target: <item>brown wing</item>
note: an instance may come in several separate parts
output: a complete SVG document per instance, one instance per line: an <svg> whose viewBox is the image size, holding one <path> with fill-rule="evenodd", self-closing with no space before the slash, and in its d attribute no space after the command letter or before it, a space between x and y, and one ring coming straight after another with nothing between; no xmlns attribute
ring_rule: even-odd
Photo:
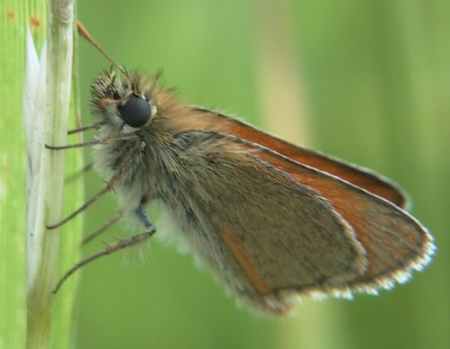
<svg viewBox="0 0 450 349"><path fill-rule="evenodd" d="M393 282L402 280L413 270L423 266L432 250L431 238L424 228L403 210L385 200L336 177L291 160L257 144L248 143L238 138L213 132L191 131L186 133L192 144L184 158L194 182L186 186L204 231L197 239L207 240L197 252L203 255L237 294L263 309L274 312L282 312L288 309L289 299L285 296L291 292L305 294L316 292L339 295L355 291L375 292L379 287L390 287Z"/></svg>
<svg viewBox="0 0 450 349"><path fill-rule="evenodd" d="M193 107L193 112L186 116L183 121L187 130L191 127L207 131L214 131L234 135L250 142L262 145L300 163L334 175L383 198L403 208L407 205L406 197L398 187L386 179L360 168L350 165L317 152L303 148L268 134L245 123L218 113L197 107Z"/></svg>
<svg viewBox="0 0 450 349"><path fill-rule="evenodd" d="M340 288L364 273L367 263L364 250L355 237L353 230L333 208L330 204L313 190L299 184L286 173L275 168L266 162L256 157L247 149L226 136L211 132L189 131L177 135L178 144L183 150L178 159L183 162L178 175L177 192L180 193L169 206L173 208L173 212L185 212L187 207L193 212L188 220L198 222L186 235L197 254L203 257L232 290L241 298L260 308L270 312L281 313L289 309L289 303L283 292L291 291L304 293L316 290L328 291Z"/></svg>
<svg viewBox="0 0 450 349"><path fill-rule="evenodd" d="M405 211L385 200L371 194L349 183L305 165L294 162L275 153L268 149L260 149L255 152L255 145L243 143L242 147L250 151L259 159L287 173L301 185L314 190L327 200L353 229L356 237L365 250L368 261L367 270L346 285L357 291L373 292L378 288L390 288L396 281L401 282L405 280L413 269L421 269L429 260L434 248L431 236L423 226Z"/></svg>

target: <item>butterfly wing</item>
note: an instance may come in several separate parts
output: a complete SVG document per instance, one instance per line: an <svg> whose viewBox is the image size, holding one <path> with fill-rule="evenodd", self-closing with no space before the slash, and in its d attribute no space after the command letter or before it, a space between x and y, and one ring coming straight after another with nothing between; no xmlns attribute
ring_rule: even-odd
<svg viewBox="0 0 450 349"><path fill-rule="evenodd" d="M340 288L364 273L367 263L363 247L357 240L351 226L345 222L332 206L315 191L296 182L288 173L278 169L254 154L259 149L247 149L227 136L211 132L189 131L176 135L178 146L184 150L178 161L182 162L183 175L179 177L177 185L178 193L182 192L170 206L181 206L181 211L191 211L188 216L192 226L191 243L196 253L203 257L232 290L243 299L268 312L282 313L289 309L289 301L285 293L291 291L304 293L316 290L328 291Z"/></svg>
<svg viewBox="0 0 450 349"><path fill-rule="evenodd" d="M404 210L388 201L381 198L336 177L281 156L266 148L253 153L259 159L290 175L300 185L312 189L329 203L353 229L357 240L362 244L367 258L367 267L364 273L347 284L352 290L368 292L374 292L379 288L391 288L395 282L402 282L406 280L413 269L419 270L428 263L434 248L431 236L421 224ZM249 144L242 144L250 152L256 145Z"/></svg>
<svg viewBox="0 0 450 349"><path fill-rule="evenodd" d="M196 180L186 185L190 202L199 221L200 233L196 235L196 249L238 295L265 310L273 312L283 312L289 309L289 300L292 293L306 294L315 292L340 295L349 293L354 290L372 292L381 287L390 287L394 281L403 281L412 269L418 269L425 263L432 250L431 238L424 228L408 214L395 205L358 187L329 174L292 160L272 150L230 135L196 130L181 133L176 137L183 140L186 151L183 168L190 171L189 177Z"/></svg>
<svg viewBox="0 0 450 349"><path fill-rule="evenodd" d="M273 150L282 155L290 159L336 176L383 198L393 203L402 208L407 206L406 196L397 186L387 179L371 172L366 169L359 168L329 157L323 154L295 145L257 129L241 121L226 116L220 113L197 107L193 107L192 112L187 115L183 120L187 130L191 128L214 131L233 135Z"/></svg>

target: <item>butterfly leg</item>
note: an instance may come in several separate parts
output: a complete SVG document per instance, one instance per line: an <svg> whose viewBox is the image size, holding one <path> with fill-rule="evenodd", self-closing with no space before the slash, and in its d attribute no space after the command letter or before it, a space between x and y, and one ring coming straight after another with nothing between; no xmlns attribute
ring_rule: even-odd
<svg viewBox="0 0 450 349"><path fill-rule="evenodd" d="M144 226L146 228L144 232L139 234L134 235L129 238L121 240L113 244L108 246L101 251L85 258L75 264L72 268L68 270L58 282L52 292L56 294L65 281L75 272L82 267L99 258L141 243L145 241L153 235L154 235L156 231L156 227L152 224L148 217L145 213L142 206L139 206L134 212L139 220Z"/></svg>
<svg viewBox="0 0 450 349"><path fill-rule="evenodd" d="M102 190L98 192L81 206L69 215L67 216L63 219L58 222L51 224L47 225L47 229L55 229L63 225L75 217L94 203L103 195L111 190L113 185L114 177L113 179L108 182L108 183Z"/></svg>
<svg viewBox="0 0 450 349"><path fill-rule="evenodd" d="M156 230L155 226L152 224L144 209L143 205L141 204L138 208L134 210L134 213L139 221L144 227L147 230Z"/></svg>
<svg viewBox="0 0 450 349"><path fill-rule="evenodd" d="M61 226L69 221L90 206L94 203L104 194L113 189L113 184L124 174L120 171L119 174L110 179L106 186L102 190L95 194L92 198L85 202L82 206L60 221L59 222L48 225L47 226L48 229L55 229ZM81 147L98 144L106 144L113 140L110 138L102 140L96 140L88 142L68 145L62 146L51 146L46 144L45 147L52 150L64 150L64 149ZM130 139L125 137L124 137L116 139Z"/></svg>
<svg viewBox="0 0 450 349"><path fill-rule="evenodd" d="M104 122L98 122L91 125L85 126L84 126L77 128L69 130L67 134L69 135L78 133L93 129L98 129L102 124L103 126Z"/></svg>
<svg viewBox="0 0 450 349"><path fill-rule="evenodd" d="M116 137L106 138L101 140L97 140L99 139L84 142L65 145L57 146L53 145L45 144L45 148L56 151L69 149L76 148L81 148L90 146L94 146L100 144L109 144L112 142L119 140L126 140L135 138L135 136L119 136L121 137Z"/></svg>
<svg viewBox="0 0 450 349"><path fill-rule="evenodd" d="M94 168L94 164L95 163L92 162L88 163L82 168L66 178L65 181L67 183L72 182L72 181L77 179L83 174L93 169ZM103 126L104 122L98 122L91 125L81 127L69 130L67 133L69 135L75 134L81 132L82 132L93 129L98 129L102 124ZM86 146L93 144L91 143L87 145ZM48 146L45 147L49 148Z"/></svg>
<svg viewBox="0 0 450 349"><path fill-rule="evenodd" d="M90 146L105 143L99 140L93 140L91 141L90 141L79 143L72 144L60 146L56 146L45 144L45 146L47 149L54 150L62 150L74 148L78 148Z"/></svg>
<svg viewBox="0 0 450 349"><path fill-rule="evenodd" d="M112 189L114 183L120 176L116 176L110 179L108 183L102 190L95 194L92 198L87 201L80 207L69 215L60 221L56 223L47 225L47 229L55 229L61 226L66 223L97 201L98 198ZM60 146L53 146L46 144L45 145L46 148L52 150L63 150L71 148L76 148L94 145L99 144L106 144L109 140L94 140L86 142L68 145ZM87 171L93 167L93 164L89 164L80 171L82 172Z"/></svg>
<svg viewBox="0 0 450 349"><path fill-rule="evenodd" d="M93 169L95 163L91 162L87 164L82 168L76 172L66 178L65 181L67 183L72 182L72 181L77 179L83 174ZM91 125L79 127L74 129L68 130L67 134L70 135L86 131L93 129L97 129L102 125L105 123L102 121L98 122ZM85 146L91 145L91 143L87 145ZM45 147L49 148L48 146Z"/></svg>
<svg viewBox="0 0 450 349"><path fill-rule="evenodd" d="M82 245L84 245L88 243L96 238L103 233L113 225L116 223L123 217L124 213L125 212L121 211L113 217L107 222L93 232L86 236L82 241Z"/></svg>

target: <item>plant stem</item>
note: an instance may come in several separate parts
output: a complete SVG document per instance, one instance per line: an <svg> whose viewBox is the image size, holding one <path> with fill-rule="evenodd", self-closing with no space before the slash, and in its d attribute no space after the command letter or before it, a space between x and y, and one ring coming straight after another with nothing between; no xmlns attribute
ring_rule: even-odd
<svg viewBox="0 0 450 349"><path fill-rule="evenodd" d="M27 348L49 348L55 341L52 337L53 296L51 290L57 281L60 262L60 230L47 230L44 226L59 220L62 214L63 200L64 170L64 152L44 149L41 153L40 162L43 171L41 179L40 194L37 199L42 201L41 205L43 217L38 223L40 227L36 229L36 234L42 234L41 243L33 246L41 250L35 251L29 248L29 254L39 254L37 270L34 276L29 269L29 281L27 329ZM74 4L73 0L49 0L48 7L47 56L47 64L45 88L45 113L44 140L46 144L66 144L66 138L71 96L72 74Z"/></svg>

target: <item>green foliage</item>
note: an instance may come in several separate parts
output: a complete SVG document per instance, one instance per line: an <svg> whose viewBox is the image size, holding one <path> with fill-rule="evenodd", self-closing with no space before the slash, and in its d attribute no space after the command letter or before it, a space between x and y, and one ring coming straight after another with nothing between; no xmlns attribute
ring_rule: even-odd
<svg viewBox="0 0 450 349"><path fill-rule="evenodd" d="M29 275L26 237L27 225L27 166L30 162L27 156L23 104L33 104L30 98L24 97L26 50L25 44L27 27L30 28L39 54L44 43L48 43L47 32L47 3L43 1L17 1L7 0L0 3L0 27L2 50L0 57L0 92L2 96L2 120L0 124L0 197L0 253L2 260L0 271L0 315L0 348L68 348L72 342L73 324L73 310L77 277L68 284L63 297L55 299L50 291L55 281L48 279L47 270L52 270L55 278L60 275L79 258L79 242L81 238L81 221L76 222L69 227L56 232L44 231L42 261L34 288L30 289L27 280ZM67 187L65 211L71 211L83 201L83 182ZM69 174L82 166L82 155L73 153L66 157L65 166L66 170ZM51 171L46 180L50 182L47 194L51 195L58 190L54 175L59 177L62 185L64 175ZM46 200L47 209L54 215L55 205L64 206L43 196L37 200ZM77 109L77 93L72 102L72 116L70 124L73 128L75 124L74 114ZM50 241L56 242L55 259L49 259ZM32 142L32 147L42 146L43 133ZM51 99L48 105L50 109L56 99ZM49 130L50 136L56 131L56 127ZM59 243L59 234L66 237ZM59 61L51 56L51 62ZM66 134L65 126L61 133ZM65 167L60 161L58 166Z"/></svg>
<svg viewBox="0 0 450 349"><path fill-rule="evenodd" d="M2 259L0 266L0 312L1 316L0 327L0 348L20 348L24 346L26 315L25 299L26 295L26 276L25 272L26 258L25 231L26 224L25 215L25 176L26 172L25 145L21 114L21 94L24 74L23 45L25 33L20 24L24 22L26 11L24 7L19 5L19 1L8 1L0 5L0 30L2 50L0 57L0 94L2 98L2 113L0 125L0 131L2 135L0 139L0 255Z"/></svg>

